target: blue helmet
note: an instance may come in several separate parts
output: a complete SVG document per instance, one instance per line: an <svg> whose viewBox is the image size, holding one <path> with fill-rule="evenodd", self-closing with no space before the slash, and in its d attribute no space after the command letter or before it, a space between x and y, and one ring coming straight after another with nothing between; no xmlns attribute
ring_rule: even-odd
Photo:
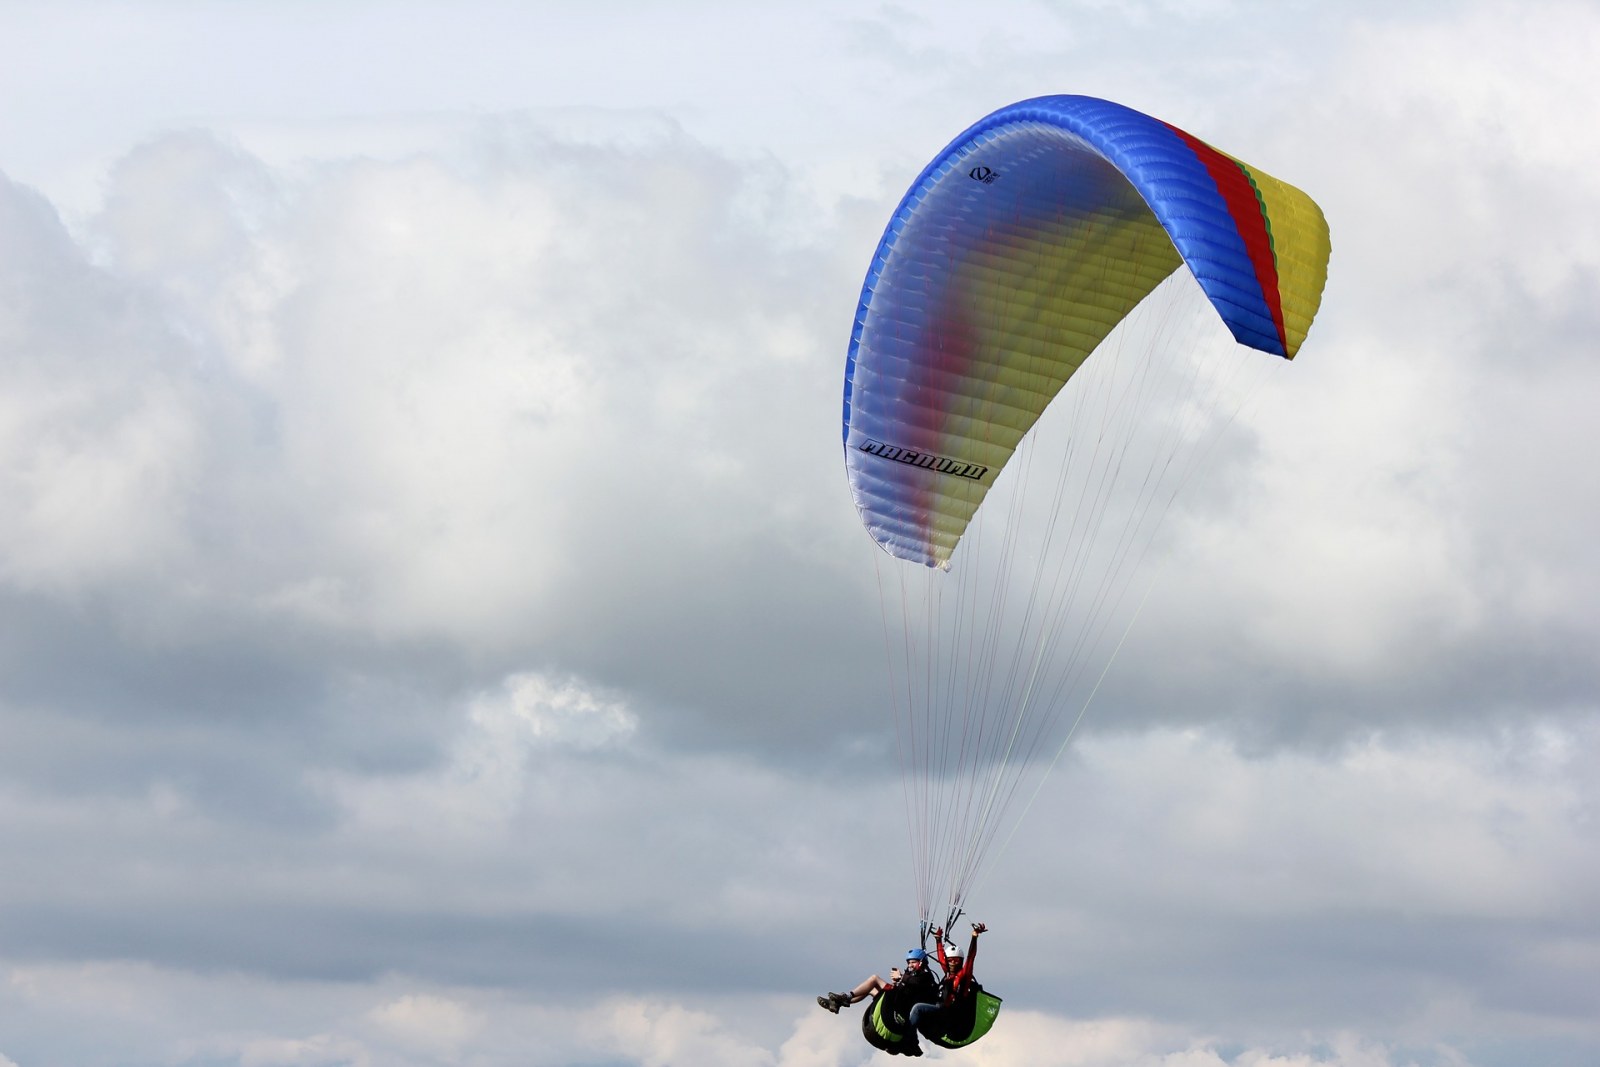
<svg viewBox="0 0 1600 1067"><path fill-rule="evenodd" d="M926 961L926 952L922 949L916 948L907 951L906 960Z"/></svg>

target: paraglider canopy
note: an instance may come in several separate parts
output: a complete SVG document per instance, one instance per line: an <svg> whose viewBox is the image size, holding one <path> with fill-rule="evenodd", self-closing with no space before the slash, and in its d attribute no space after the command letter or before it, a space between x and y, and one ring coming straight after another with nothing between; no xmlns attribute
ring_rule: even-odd
<svg viewBox="0 0 1600 1067"><path fill-rule="evenodd" d="M902 199L877 248L865 282L851 338L845 376L843 425L849 480L864 523L880 546L899 558L943 569L996 477L1041 413L1109 332L1175 269L1188 268L1237 342L1270 354L1293 359L1319 306L1329 252L1328 230L1319 209L1307 195L1164 122L1118 104L1085 96L1046 96L1005 107L968 128L927 165Z"/></svg>

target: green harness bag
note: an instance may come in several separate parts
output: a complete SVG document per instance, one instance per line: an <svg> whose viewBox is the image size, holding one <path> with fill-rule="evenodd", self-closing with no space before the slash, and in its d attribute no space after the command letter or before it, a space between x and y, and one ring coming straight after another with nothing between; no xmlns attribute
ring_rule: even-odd
<svg viewBox="0 0 1600 1067"><path fill-rule="evenodd" d="M862 1016L862 1029L864 1038L875 1047L896 1055L915 1044L915 1036L911 1030L907 1016L909 1005L903 1003L903 998L891 996L892 991L877 994Z"/></svg>
<svg viewBox="0 0 1600 1067"><path fill-rule="evenodd" d="M970 1000L972 1016L969 1025L964 1012L944 1034L931 1039L935 1044L948 1049L960 1048L975 1042L989 1032L993 1025L1000 1009L1002 998L988 992L978 984Z"/></svg>

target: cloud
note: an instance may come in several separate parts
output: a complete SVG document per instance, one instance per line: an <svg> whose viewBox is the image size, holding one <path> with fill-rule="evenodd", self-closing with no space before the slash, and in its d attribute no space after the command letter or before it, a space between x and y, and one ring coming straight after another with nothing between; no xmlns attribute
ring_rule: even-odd
<svg viewBox="0 0 1600 1067"><path fill-rule="evenodd" d="M455 1000L428 994L408 994L371 1011L370 1016L383 1029L391 1033L396 1041L414 1049L434 1049L442 1056L454 1055L484 1029L485 1019L481 1013Z"/></svg>
<svg viewBox="0 0 1600 1067"><path fill-rule="evenodd" d="M1366 728L1406 721L1449 729L1534 714L1587 715L1598 687L1590 649L1600 629L1591 594L1600 559L1572 536L1600 519L1592 480L1578 474L1569 459L1589 447L1593 431L1574 401L1594 390L1591 281L1595 273L1593 184L1583 178L1600 152L1570 87L1588 76L1576 51L1526 49L1526 33L1569 41L1594 39L1593 12L1557 4L1539 27L1504 28L1488 6L1449 20L1416 20L1402 32L1381 32L1354 21L1338 69L1294 98L1311 116L1275 132L1273 155L1298 164L1293 177L1320 199L1331 223L1334 251L1324 308L1301 357L1266 384L1246 414L1249 439L1181 504L1165 542L1173 555L1129 651L1135 703L1165 705L1171 714L1230 720L1257 742L1325 742Z"/></svg>
<svg viewBox="0 0 1600 1067"><path fill-rule="evenodd" d="M193 395L178 367L182 349L164 329L151 303L88 263L42 196L7 182L0 182L0 224L7 236L0 258L0 282L7 295L7 312L0 322L0 343L8 353L5 398L0 404L0 480L9 501L8 520L0 531L0 576L14 588L57 590L117 578L167 563L183 549L182 526L176 517L200 435L191 410Z"/></svg>
<svg viewBox="0 0 1600 1067"><path fill-rule="evenodd" d="M539 1067L578 1062L603 1062L649 1067L693 1063L710 1065L769 1064L775 1067L855 1067L892 1062L866 1045L853 1018L794 1013L793 1006L737 997L700 1010L658 1000L613 997L588 1005L560 1005L467 988L426 992L327 986L314 999L286 1000L281 988L229 979L222 984L227 998L194 986L176 974L111 971L96 976L99 987L138 981L165 997L188 996L193 1009L187 1027L149 1026L137 1045L124 1045L120 1058L83 1058L80 1063L236 1061L240 1063L310 1065L387 1063L403 1067L470 1060L487 1066L518 1063ZM985 1067L1020 1067L1031 1064L1083 1067L1471 1067L1479 1062L1441 1043L1383 1044L1343 1033L1330 1033L1310 1047L1304 1036L1288 1045L1236 1045L1135 1017L1066 1018L1006 1007L999 1027L958 1056ZM46 975L32 973L30 1007L63 1023L85 1019L104 1002L80 1003L74 1012L49 997L82 988L81 979L45 992ZM243 996L275 1010L274 1024L230 1019L226 1000ZM768 1019L779 1040L775 1051L747 1035L749 1022ZM126 1020L113 1015L108 1024L125 1041L130 1033ZM395 998L358 1010L376 994ZM955 1057L933 1050L929 1060Z"/></svg>
<svg viewBox="0 0 1600 1067"><path fill-rule="evenodd" d="M174 863L187 827L204 837L230 820L268 832L328 832L354 794L471 763L508 792L452 787L450 804L477 819L510 817L537 746L605 747L645 722L658 736L693 723L703 745L810 733L853 710L815 659L858 660L847 629L812 622L856 594L827 540L855 536L847 503L817 512L837 462L810 413L836 407L824 333L827 281L812 277L833 252L765 244L771 218L797 210L780 168L736 165L668 130L631 149L563 142L512 121L483 127L474 155L275 169L214 135L178 133L142 145L119 164L83 241L70 234L39 195L7 185L8 351L0 465L14 508L0 535L7 663L0 710L12 739L0 761L33 802L53 794L90 822L107 810L145 824ZM482 721L479 756L452 747L459 722Z"/></svg>
<svg viewBox="0 0 1600 1067"><path fill-rule="evenodd" d="M683 40L713 50L618 76L616 38L563 55L564 76L647 86L629 110L492 111L475 100L380 117L353 86L337 120L254 103L200 131L145 116L85 199L0 182L0 853L0 1014L10 1020L0 1064L253 1063L869 1063L871 1050L809 998L886 966L907 944L905 801L887 737L872 551L847 503L836 439L843 343L867 258L899 191L958 124L1023 94L1073 88L1130 99L1307 187L1328 209L1336 245L1326 307L1301 357L1270 381L1157 543L1166 571L1075 744L983 886L984 978L1008 999L1002 1027L959 1058L996 1065L1133 1063L1146 1067L1482 1067L1595 1061L1594 810L1597 484L1574 459L1593 452L1594 126L1584 109L1596 19L1583 4L1509 16L1490 6L1251 19L1147 5L1135 40L1121 14L1037 7L988 36L946 13L881 11L857 31L783 12L726 64L727 25ZM548 69L516 52L483 70Z"/></svg>
<svg viewBox="0 0 1600 1067"><path fill-rule="evenodd" d="M443 1056L406 1027L448 1016L460 1050L494 1050L533 1004L566 1036L548 1063L582 1062L600 1052L648 1063L653 1047L692 1048L730 1060L755 1048L802 1062L863 1062L854 1027L826 1017L849 1041L786 1020L816 994L882 970L903 947L899 789L759 772L737 761L669 759L634 735L578 758L525 741L522 778L462 776L470 761L387 782L352 776L327 788L338 818L317 833L268 835L198 811L170 793L100 805L7 801L4 813L6 851L16 863L3 909L13 991L27 991L41 1027L64 1011L95 1011L137 1037L146 1018L190 1039L235 1033L240 1006L268 1000L281 1028L250 1039L362 1043L377 1062L389 1047ZM1372 743L1331 762L1302 752L1249 759L1215 736L1173 732L1081 743L976 895L995 930L985 941L981 975L1017 1016L1159 1019L1162 1056L1183 1050L1226 1020L1229 1041L1211 1047L1226 1064L1241 1041L1289 1055L1314 1035L1356 1028L1398 1046L1426 1033L1468 1051L1535 1012L1579 1036L1593 1019L1590 886L1600 865L1584 828L1597 800L1583 770L1593 761L1595 735L1544 728L1492 741ZM457 752L477 752L498 726L465 718ZM175 1007L211 981L206 1017ZM79 874L63 862L100 842ZM727 996L770 998L771 1009L724 1001Z"/></svg>
<svg viewBox="0 0 1600 1067"><path fill-rule="evenodd" d="M192 132L146 143L116 167L85 254L55 225L56 259L133 306L152 353L113 385L96 369L79 390L140 399L127 416L80 438L101 443L6 464L33 523L14 524L5 562L19 587L79 595L159 566L166 581L113 601L187 642L229 624L315 644L361 642L380 657L436 656L435 683L447 699L518 671L566 670L641 700L639 714L695 744L815 744L860 709L876 686L861 541L841 496L824 413L837 405L837 343L828 309L849 302L860 267L840 252L847 215L808 204L801 171L731 160L664 126L625 146L556 137L515 119L464 125L450 152L273 168L228 141ZM1424 125L1458 152L1490 153L1453 102L1430 124L1424 80L1378 95L1365 75L1346 90L1361 105L1317 124L1319 140L1285 130L1275 150L1327 183L1337 268L1313 347L1253 416L1254 455L1233 486L1189 501L1207 522L1177 529L1187 581L1212 573L1231 585L1176 589L1162 612L1186 630L1227 603L1231 647L1189 647L1190 671L1169 684L1203 693L1187 706L1218 718L1231 677L1272 678L1279 664L1305 664L1294 700L1345 705L1423 661L1441 679L1465 658L1480 666L1473 688L1504 707L1521 676L1547 677L1547 700L1569 702L1593 682L1576 654L1593 631L1581 576L1592 572L1587 543L1558 533L1578 524L1514 521L1551 506L1559 460L1586 440L1581 408L1549 418L1583 389L1581 360L1532 387L1520 377L1489 390L1446 298L1457 281L1498 300L1492 255L1397 259L1381 241L1418 249L1460 233L1454 165L1407 132ZM1484 173L1508 203L1551 193L1583 218L1581 188L1540 143ZM1380 172L1331 153L1360 127L1447 193L1380 192ZM1510 406L1545 416L1548 441L1519 439L1517 457L1545 456L1546 484L1497 443ZM1484 98L1483 109L1560 111L1571 64L1556 56L1556 76L1531 93ZM1456 26L1420 27L1410 40L1430 56L1470 49L1489 31L1480 16ZM1351 70L1388 69L1398 63L1392 41L1353 34ZM1453 685L1411 695L1417 715L1473 697ZM95 349L122 353L134 346L107 324ZM25 389L13 391L19 413L55 410ZM1490 57L1514 81L1521 53L1501 48ZM1548 251L1522 272L1564 278ZM1154 616L1134 637L1153 646L1168 632ZM1593 511L1579 483L1560 506ZM1346 729L1331 712L1316 719L1322 736ZM42 437L18 414L16 441ZM1382 268L1337 270L1343 256ZM1560 9L1580 37L1582 12ZM106 510L71 510L92 495ZM57 434L77 417L50 415Z"/></svg>
<svg viewBox="0 0 1600 1067"><path fill-rule="evenodd" d="M536 674L522 673L505 678L498 693L486 694L472 704L471 719L491 740L490 748L480 754L474 762L490 760L533 746L569 746L588 750L625 740L637 730L637 720L625 706L583 689L572 681L553 680Z"/></svg>
<svg viewBox="0 0 1600 1067"><path fill-rule="evenodd" d="M1069 1020L1027 1012L1007 1013L1004 1029L997 1027L988 1038L961 1053L980 1067L1007 1067L1029 1063L1050 1067L1295 1067L1420 1067L1421 1063L1445 1067L1466 1067L1468 1061L1444 1045L1419 1052L1365 1041L1352 1034L1333 1034L1309 1051L1281 1051L1268 1047L1229 1048L1214 1039L1193 1037L1145 1020L1115 1017L1092 1020Z"/></svg>
<svg viewBox="0 0 1600 1067"><path fill-rule="evenodd" d="M803 246L769 244L767 227L805 208L781 168L737 165L673 133L638 150L553 141L531 126L484 125L471 157L331 163L305 176L280 172L205 134L173 134L140 147L118 166L94 229L95 267L37 199L13 189L13 204L55 242L48 253L82 280L53 288L50 300L65 308L77 289L98 284L143 314L135 324L160 342L151 353L106 325L83 346L95 365L18 337L38 354L37 385L16 382L10 472L26 522L12 525L3 561L16 587L79 596L107 589L106 568L165 578L120 595L124 610L162 617L180 641L215 632L220 619L320 641L359 640L492 656L507 668L541 669L558 662L614 687L654 689L659 713L692 708L725 730L811 719L748 714L753 701L836 703L814 675L758 635L754 622L809 631L788 605L812 617L857 597L831 544L851 538L848 508L814 509L836 478L826 425L834 347L821 310L856 285L819 231ZM31 418L85 444L45 451ZM129 413L108 423L85 406L114 399ZM849 637L819 638L848 663ZM74 498L97 504L73 517Z"/></svg>
<svg viewBox="0 0 1600 1067"><path fill-rule="evenodd" d="M642 1067L660 1067L689 1062L722 1065L772 1063L770 1055L725 1033L719 1019L678 1005L625 1002L610 1008L607 1018L598 1021L601 1030L610 1032L618 1052Z"/></svg>

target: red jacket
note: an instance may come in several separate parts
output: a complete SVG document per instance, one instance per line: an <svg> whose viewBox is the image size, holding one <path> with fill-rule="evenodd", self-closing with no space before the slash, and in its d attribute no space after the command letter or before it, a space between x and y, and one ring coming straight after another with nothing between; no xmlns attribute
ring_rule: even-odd
<svg viewBox="0 0 1600 1067"><path fill-rule="evenodd" d="M941 1001L947 1004L953 1003L961 993L966 992L966 985L972 981L973 970L978 943L978 935L974 932L961 968L952 975L949 971L949 967L942 939L937 939L935 943L940 964L945 973L945 979L940 983Z"/></svg>

